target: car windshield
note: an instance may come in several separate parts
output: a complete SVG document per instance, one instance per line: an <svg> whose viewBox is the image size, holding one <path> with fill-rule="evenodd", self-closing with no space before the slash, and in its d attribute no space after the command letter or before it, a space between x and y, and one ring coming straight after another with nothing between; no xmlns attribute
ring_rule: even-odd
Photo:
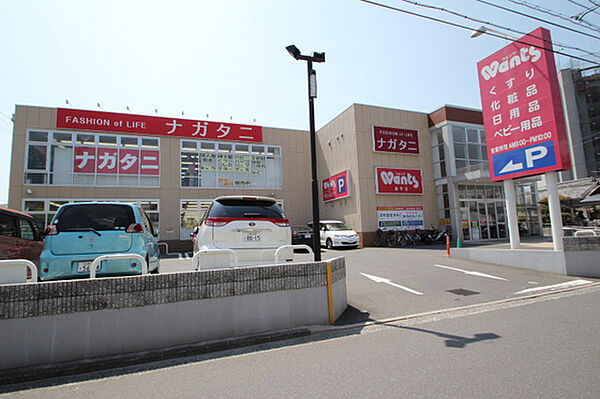
<svg viewBox="0 0 600 399"><path fill-rule="evenodd" d="M54 223L57 227L57 231L81 231L84 229L92 229L97 231L120 230L125 230L130 224L135 223L135 219L133 211L131 207L126 205L110 204L84 204L80 205L72 205L61 208L54 219Z"/></svg>
<svg viewBox="0 0 600 399"><path fill-rule="evenodd" d="M223 199L214 202L210 210L208 217L241 218L279 219L285 217L279 205L278 205L272 201L260 200Z"/></svg>
<svg viewBox="0 0 600 399"><path fill-rule="evenodd" d="M329 231L340 231L351 230L350 228L343 223L342 222L338 222L336 223L326 223L325 225Z"/></svg>

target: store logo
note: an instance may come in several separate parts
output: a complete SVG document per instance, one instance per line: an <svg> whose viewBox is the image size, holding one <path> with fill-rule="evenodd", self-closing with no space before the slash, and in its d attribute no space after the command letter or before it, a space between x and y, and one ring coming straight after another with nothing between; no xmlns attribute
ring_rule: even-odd
<svg viewBox="0 0 600 399"><path fill-rule="evenodd" d="M384 184L388 185L392 184L408 186L412 185L411 186L416 189L420 186L420 184L417 177L408 172L402 176L397 175L393 172L390 171L386 172L384 171L379 174Z"/></svg>
<svg viewBox="0 0 600 399"><path fill-rule="evenodd" d="M507 57L500 62L498 61L494 61L490 64L483 67L480 72L482 76L485 80L489 80L497 75L497 72L504 73L515 67L519 66L522 63L530 61L533 63L537 62L541 58L542 52L535 47L531 46L528 48L524 47L519 49L519 54L513 56L509 58Z"/></svg>

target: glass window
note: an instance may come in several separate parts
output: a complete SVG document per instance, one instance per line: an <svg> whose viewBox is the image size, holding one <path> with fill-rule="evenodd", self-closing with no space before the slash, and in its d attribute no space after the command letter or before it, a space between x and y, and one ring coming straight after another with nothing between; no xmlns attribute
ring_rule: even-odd
<svg viewBox="0 0 600 399"><path fill-rule="evenodd" d="M24 212L29 212L44 211L44 201L25 201Z"/></svg>
<svg viewBox="0 0 600 399"><path fill-rule="evenodd" d="M485 132L484 130L479 130L479 134L480 142L482 143L486 143Z"/></svg>
<svg viewBox="0 0 600 399"><path fill-rule="evenodd" d="M472 160L479 160L481 159L480 146L478 145L473 144L469 144L468 147L468 158Z"/></svg>
<svg viewBox="0 0 600 399"><path fill-rule="evenodd" d="M77 144L82 144L91 145L95 144L95 136L91 134L77 134L76 139Z"/></svg>
<svg viewBox="0 0 600 399"><path fill-rule="evenodd" d="M19 218L20 236L23 239L34 240L35 238L33 227L28 220L22 219L24 218Z"/></svg>
<svg viewBox="0 0 600 399"><path fill-rule="evenodd" d="M38 170L45 170L46 166L47 146L33 145L28 145L28 152L27 169Z"/></svg>
<svg viewBox="0 0 600 399"><path fill-rule="evenodd" d="M66 143L71 144L72 142L72 135L69 133L53 133L53 139L55 143L59 143L60 144Z"/></svg>
<svg viewBox="0 0 600 399"><path fill-rule="evenodd" d="M42 142L47 142L48 140L48 134L47 132L35 131L30 131L28 135L28 139L29 141Z"/></svg>
<svg viewBox="0 0 600 399"><path fill-rule="evenodd" d="M132 150L142 140L136 137L79 133L70 133L52 132L52 141L48 152L48 146L28 142L26 150L26 170L41 171L37 173L25 172L24 177L24 184L31 184L106 186L157 187L160 183L160 169L157 169L159 156L159 139L143 139L146 147L145 152L141 158L139 150ZM76 145L72 145L74 136Z"/></svg>
<svg viewBox="0 0 600 399"><path fill-rule="evenodd" d="M197 146L196 148L197 143L194 141L182 141L182 142L181 146L182 150L196 150Z"/></svg>
<svg viewBox="0 0 600 399"><path fill-rule="evenodd" d="M467 129L466 132L467 132L467 136L468 142L473 143L479 143L479 140L478 131L474 129Z"/></svg>
<svg viewBox="0 0 600 399"><path fill-rule="evenodd" d="M125 147L137 147L138 145L138 138L128 137L121 137L121 145Z"/></svg>
<svg viewBox="0 0 600 399"><path fill-rule="evenodd" d="M117 144L117 137L115 136L99 136L99 143L100 145L109 146L116 146Z"/></svg>
<svg viewBox="0 0 600 399"><path fill-rule="evenodd" d="M142 138L142 147L149 148L157 148L159 147L159 143L158 139L156 139Z"/></svg>
<svg viewBox="0 0 600 399"><path fill-rule="evenodd" d="M276 154L281 154L280 147L268 147L271 155L265 154L265 147L245 144L221 143L199 141L195 144L199 151L184 150L182 143L181 158L181 187L224 188L256 188L261 189L282 187L282 173L281 156ZM214 152L215 146L219 151Z"/></svg>
<svg viewBox="0 0 600 399"><path fill-rule="evenodd" d="M465 129L461 127L453 126L452 129L453 139L454 143L465 143Z"/></svg>
<svg viewBox="0 0 600 399"><path fill-rule="evenodd" d="M7 215L0 212L0 236L14 237L18 236L17 232L16 217Z"/></svg>
<svg viewBox="0 0 600 399"><path fill-rule="evenodd" d="M455 158L466 158L466 156L465 145L461 143L455 143L454 146Z"/></svg>

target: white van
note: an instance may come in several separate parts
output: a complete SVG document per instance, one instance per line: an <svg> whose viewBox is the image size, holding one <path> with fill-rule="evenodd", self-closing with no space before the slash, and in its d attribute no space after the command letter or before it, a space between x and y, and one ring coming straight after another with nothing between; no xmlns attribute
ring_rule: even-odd
<svg viewBox="0 0 600 399"><path fill-rule="evenodd" d="M215 199L210 206L193 235L194 253L206 249L232 249L238 257L239 264L248 264L266 262L272 262L275 258L275 252L280 246L291 245L291 228L288 220L274 198L251 196L223 196Z"/></svg>
<svg viewBox="0 0 600 399"><path fill-rule="evenodd" d="M360 238L356 231L352 230L350 227L346 226L344 222L337 220L322 220L320 223L320 239L321 245L326 247L329 249L336 247L350 247L357 248L360 244ZM312 222L308 224L312 227Z"/></svg>

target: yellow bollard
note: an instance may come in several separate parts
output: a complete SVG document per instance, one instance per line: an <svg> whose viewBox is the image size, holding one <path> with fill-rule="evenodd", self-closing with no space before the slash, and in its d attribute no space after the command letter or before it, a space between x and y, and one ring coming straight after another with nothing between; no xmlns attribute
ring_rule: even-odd
<svg viewBox="0 0 600 399"><path fill-rule="evenodd" d="M331 262L326 262L327 285L328 304L329 324L333 325L335 321L334 308L332 288L332 266Z"/></svg>

